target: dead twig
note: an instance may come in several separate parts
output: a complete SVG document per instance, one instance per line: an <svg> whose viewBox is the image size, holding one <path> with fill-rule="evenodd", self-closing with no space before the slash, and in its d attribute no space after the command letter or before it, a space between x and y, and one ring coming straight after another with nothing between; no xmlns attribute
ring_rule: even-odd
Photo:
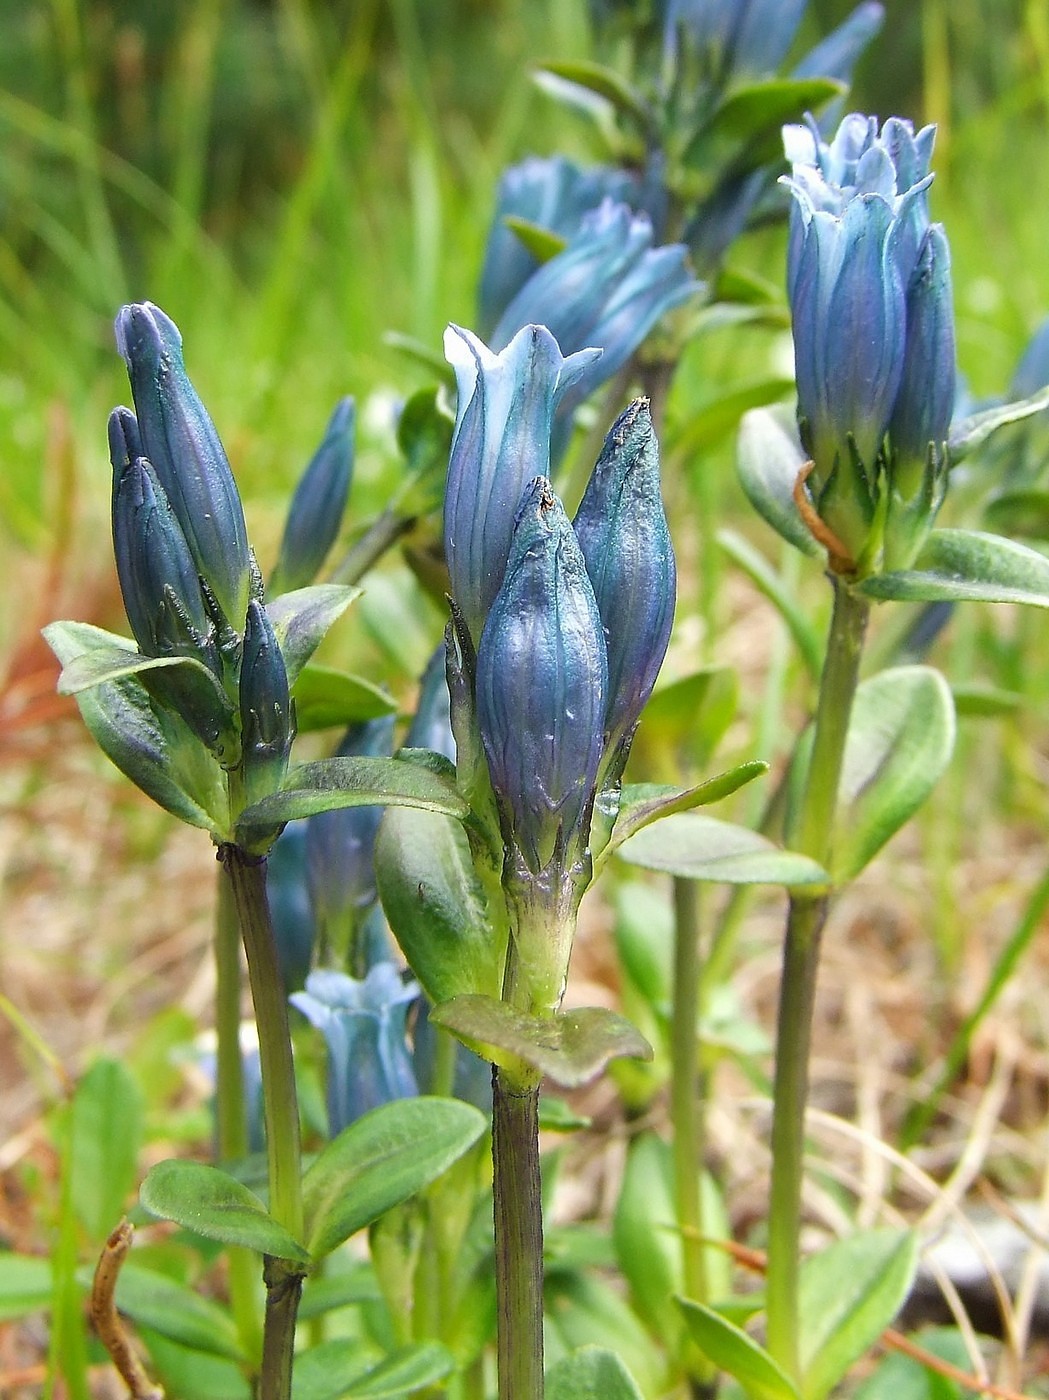
<svg viewBox="0 0 1049 1400"><path fill-rule="evenodd" d="M124 1219L109 1236L95 1271L90 1302L90 1311L98 1336L134 1400L165 1400L164 1391L151 1382L132 1346L115 1304L115 1292L120 1270L131 1247L135 1227Z"/></svg>

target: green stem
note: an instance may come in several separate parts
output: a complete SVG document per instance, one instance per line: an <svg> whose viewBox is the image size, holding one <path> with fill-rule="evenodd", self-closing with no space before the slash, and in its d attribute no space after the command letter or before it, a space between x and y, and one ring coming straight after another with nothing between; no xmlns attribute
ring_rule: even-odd
<svg viewBox="0 0 1049 1400"><path fill-rule="evenodd" d="M216 1099L217 1153L220 1163L227 1166L248 1156L249 1140L240 1037L241 991L240 934L234 892L225 867L219 874L215 933L217 1054ZM247 1355L257 1362L263 1350L256 1304L255 1262L250 1250L231 1246L227 1251L230 1304L239 1335Z"/></svg>
<svg viewBox="0 0 1049 1400"><path fill-rule="evenodd" d="M543 1232L538 1131L539 1086L535 1079L514 1076L502 1069L493 1068L493 1179L498 1327L498 1400L543 1400Z"/></svg>
<svg viewBox="0 0 1049 1400"><path fill-rule="evenodd" d="M700 968L699 939L699 889L694 881L678 878L673 881L675 921L674 942L674 977L671 1040L671 1112L677 1221L682 1237L685 1291L688 1297L700 1302L708 1301L702 1229L700 1177L702 1155L697 1032Z"/></svg>
<svg viewBox="0 0 1049 1400"><path fill-rule="evenodd" d="M828 909L828 897L799 890L792 894L785 939L778 1019L774 1095L767 1288L767 1341L770 1353L793 1378L799 1377L798 1338L798 1286L805 1115L811 1031L821 936ZM813 745L802 804L797 849L826 865L830 853L842 764L870 605L852 592L841 578L833 577L834 604L818 704Z"/></svg>
<svg viewBox="0 0 1049 1400"><path fill-rule="evenodd" d="M332 570L329 581L341 584L356 584L400 538L411 530L415 523L415 518L402 516L388 508L377 517L364 533L350 548L339 564Z"/></svg>
<svg viewBox="0 0 1049 1400"><path fill-rule="evenodd" d="M270 1212L298 1241L303 1238L303 1220L299 1115L286 1000L279 972L276 949L266 893L266 861L228 842L219 848L219 856L229 876L244 945L258 1034L267 1145ZM264 1273L267 1295L259 1400L288 1400L301 1274L283 1261L267 1258Z"/></svg>

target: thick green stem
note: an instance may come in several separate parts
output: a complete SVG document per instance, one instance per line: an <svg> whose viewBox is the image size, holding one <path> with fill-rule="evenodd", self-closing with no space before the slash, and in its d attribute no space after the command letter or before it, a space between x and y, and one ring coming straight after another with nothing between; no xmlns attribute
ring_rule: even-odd
<svg viewBox="0 0 1049 1400"><path fill-rule="evenodd" d="M225 844L218 850L232 889L245 950L258 1035L266 1131L271 1214L299 1241L303 1236L303 1220L299 1116L286 1000L281 979L266 893L266 861L232 844ZM283 1261L267 1259L264 1277L268 1289L259 1400L288 1400L298 1301L301 1290L301 1276Z"/></svg>
<svg viewBox="0 0 1049 1400"><path fill-rule="evenodd" d="M767 1340L770 1353L792 1377L798 1378L798 1288L805 1115L811 1030L821 935L829 906L826 894L814 896L802 889L792 893L785 940L777 1033L773 1120L767 1289ZM850 716L858 675L870 604L850 591L844 580L834 576L835 597L818 704L812 752L803 799L797 848L825 865L831 852L836 804Z"/></svg>
<svg viewBox="0 0 1049 1400"><path fill-rule="evenodd" d="M543 1235L538 1130L539 1086L535 1079L514 1076L498 1068L493 1068L493 1125L494 1205L498 1331L499 1400L543 1400Z"/></svg>
<svg viewBox="0 0 1049 1400"><path fill-rule="evenodd" d="M700 967L699 940L699 890L694 880L674 879L675 940L674 947L674 978L671 1039L671 1113L677 1222L682 1234L685 1291L688 1297L704 1303L707 1299L700 1184L702 1156L697 1031Z"/></svg>
<svg viewBox="0 0 1049 1400"><path fill-rule="evenodd" d="M226 1165L244 1159L250 1150L240 1037L241 1003L240 931L232 885L225 866L219 872L215 935L217 1067L216 1078L216 1102L217 1152L220 1163ZM256 1264L250 1250L231 1246L227 1252L230 1305L245 1352L256 1362L261 1358L262 1340L256 1303Z"/></svg>

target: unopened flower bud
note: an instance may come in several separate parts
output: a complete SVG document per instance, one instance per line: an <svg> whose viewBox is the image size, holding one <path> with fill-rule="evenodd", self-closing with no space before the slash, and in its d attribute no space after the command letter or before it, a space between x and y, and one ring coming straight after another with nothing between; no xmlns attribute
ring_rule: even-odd
<svg viewBox="0 0 1049 1400"><path fill-rule="evenodd" d="M254 801L278 789L286 771L293 733L288 677L280 647L264 606L253 598L247 609L239 692L242 733L242 746L248 802Z"/></svg>
<svg viewBox="0 0 1049 1400"><path fill-rule="evenodd" d="M225 452L211 419L184 370L181 337L175 324L155 305L143 303L123 307L116 320L117 346L127 365L134 399L141 443L179 521L198 569L230 624L237 627L244 616L249 596L251 563L241 502Z"/></svg>
<svg viewBox="0 0 1049 1400"><path fill-rule="evenodd" d="M540 477L530 482L521 501L502 587L490 610L477 652L477 715L493 787L501 804L507 835L533 875L537 875L579 835L585 838L603 746L608 670L601 619L575 534L547 479Z"/></svg>
<svg viewBox="0 0 1049 1400"><path fill-rule="evenodd" d="M676 576L674 553L661 497L658 448L647 400L641 399L628 406L610 430L573 523L601 616L608 655L608 703L605 723L609 748L616 749L631 735L654 684L669 641L674 612Z"/></svg>
<svg viewBox="0 0 1049 1400"><path fill-rule="evenodd" d="M289 591L313 583L339 531L349 492L353 466L355 411L354 399L347 397L339 402L330 419L324 439L301 477L290 504L275 574L280 591Z"/></svg>

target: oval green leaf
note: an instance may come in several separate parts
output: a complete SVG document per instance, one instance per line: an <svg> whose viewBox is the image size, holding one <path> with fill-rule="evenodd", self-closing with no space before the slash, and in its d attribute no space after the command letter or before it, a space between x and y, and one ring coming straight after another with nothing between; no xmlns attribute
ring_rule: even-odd
<svg viewBox="0 0 1049 1400"><path fill-rule="evenodd" d="M653 124L653 115L641 94L616 71L592 61L584 60L545 62L539 70L539 76L550 75L564 84L570 84L609 103L624 116L633 122L642 134L650 134Z"/></svg>
<svg viewBox="0 0 1049 1400"><path fill-rule="evenodd" d="M856 586L866 596L881 600L924 601L977 601L1022 604L1049 609L1049 559L1039 551L997 535L967 530L943 529L932 532L919 554L912 569L871 576Z"/></svg>
<svg viewBox="0 0 1049 1400"><path fill-rule="evenodd" d="M298 733L303 733L330 727L343 727L397 712L397 703L387 692L363 678L326 666L307 664L300 672L293 690Z"/></svg>
<svg viewBox="0 0 1049 1400"><path fill-rule="evenodd" d="M611 1059L623 1057L650 1059L653 1053L647 1042L626 1019L604 1008L582 1008L545 1017L529 1016L492 997L481 995L460 995L432 1010L430 1020L448 1030L470 1049L493 1063L504 1065L520 1059L564 1088L575 1088L590 1081L600 1074Z"/></svg>
<svg viewBox="0 0 1049 1400"><path fill-rule="evenodd" d="M339 1339L321 1343L297 1354L292 1385L292 1400L391 1400L436 1385L454 1370L454 1360L447 1348L434 1341L406 1346L391 1353L378 1363L362 1360L362 1345L359 1339Z"/></svg>
<svg viewBox="0 0 1049 1400"><path fill-rule="evenodd" d="M310 1253L320 1259L359 1230L429 1185L478 1140L487 1123L480 1111L460 1101L433 1097L398 1100L378 1107L351 1124L322 1151L305 1175L303 1187Z"/></svg>
<svg viewBox="0 0 1049 1400"><path fill-rule="evenodd" d="M743 491L758 514L782 537L809 556L816 557L821 553L821 548L806 526L794 500L795 484L807 458L799 442L793 415L784 405L750 410L741 420L737 452L737 468Z"/></svg>
<svg viewBox="0 0 1049 1400"><path fill-rule="evenodd" d="M596 1346L585 1346L561 1359L548 1373L545 1379L545 1400L642 1400L641 1392L621 1359L612 1351Z"/></svg>
<svg viewBox="0 0 1049 1400"><path fill-rule="evenodd" d="M159 715L142 684L132 676L109 684L99 684L74 696L87 729L113 764L160 806L188 824L204 828L220 839L222 828L215 815L227 805L224 773L178 717ZM122 640L88 624L63 620L44 628L44 637L64 667L98 646L100 638L108 644Z"/></svg>
<svg viewBox="0 0 1049 1400"><path fill-rule="evenodd" d="M469 811L468 805L449 780L417 763L394 758L366 757L337 757L296 766L288 773L283 790L265 797L242 812L238 824L238 841L244 835L243 844L250 845L252 828L270 828L277 824L331 810L356 806L403 805L463 818Z"/></svg>
<svg viewBox="0 0 1049 1400"><path fill-rule="evenodd" d="M473 870L467 838L460 822L441 814L405 807L389 807L384 815L375 844L374 862L378 888L386 918L412 970L432 1002L442 1002L463 993L497 994L504 948L498 946L486 918L484 900Z"/></svg>
<svg viewBox="0 0 1049 1400"><path fill-rule="evenodd" d="M72 1107L72 1139L71 1156L77 1167L70 1182L74 1207L91 1240L101 1243L124 1215L129 1197L133 1195L138 1171L138 1153L143 1133L143 1103L140 1089L123 1062L103 1057L94 1063L77 1086Z"/></svg>
<svg viewBox="0 0 1049 1400"><path fill-rule="evenodd" d="M22 1255L0 1251L0 1322L6 1322L49 1307L53 1300L53 1276L50 1260L42 1257Z"/></svg>
<svg viewBox="0 0 1049 1400"><path fill-rule="evenodd" d="M566 239L543 226L518 216L506 215L503 221L506 225L537 262L544 263L564 250L567 245Z"/></svg>
<svg viewBox="0 0 1049 1400"><path fill-rule="evenodd" d="M950 760L955 736L955 715L950 689L940 673L924 665L887 669L861 684L856 691L843 762L831 871L836 884L852 880L924 802Z"/></svg>
<svg viewBox="0 0 1049 1400"><path fill-rule="evenodd" d="M803 1262L799 1284L800 1354L803 1400L825 1400L853 1365L892 1322L906 1298L917 1266L918 1240L914 1231L875 1230L858 1234L834 1244Z"/></svg>
<svg viewBox="0 0 1049 1400"><path fill-rule="evenodd" d="M329 629L345 610L362 593L359 588L338 584L310 585L281 595L266 604L266 610L280 646L290 685L294 685L302 669Z"/></svg>
<svg viewBox="0 0 1049 1400"><path fill-rule="evenodd" d="M951 465L955 465L972 451L980 446L1000 427L1023 420L1049 407L1049 385L1028 398L998 405L970 416L953 425L948 443L948 454Z"/></svg>
<svg viewBox="0 0 1049 1400"><path fill-rule="evenodd" d="M305 1265L310 1263L309 1253L268 1212L260 1199L239 1181L216 1168L188 1161L172 1159L157 1164L147 1175L140 1190L141 1204L152 1214L172 1221L197 1234L229 1244L241 1245L267 1255Z"/></svg>
<svg viewBox="0 0 1049 1400"><path fill-rule="evenodd" d="M766 838L745 828L698 813L684 813L663 818L629 839L615 853L632 864L695 880L738 884L819 885L828 883L829 876L816 862L805 856L779 848Z"/></svg>
<svg viewBox="0 0 1049 1400"><path fill-rule="evenodd" d="M735 88L718 107L690 144L685 153L686 164L701 161L712 140L750 148L736 155L733 168L751 169L782 156L781 129L785 123L801 121L807 112L813 111L847 91L845 86L833 79L821 77L785 78L769 79Z"/></svg>
<svg viewBox="0 0 1049 1400"><path fill-rule="evenodd" d="M690 1300L678 1298L677 1302L683 1313L690 1336L716 1366L738 1380L752 1400L799 1400L798 1393L791 1381L768 1353L746 1333L711 1308Z"/></svg>
<svg viewBox="0 0 1049 1400"><path fill-rule="evenodd" d="M606 850L609 854L630 837L651 824L673 814L687 811L722 800L750 781L767 773L769 765L761 760L747 761L692 788L683 789L653 784L626 785L622 790L618 815Z"/></svg>

